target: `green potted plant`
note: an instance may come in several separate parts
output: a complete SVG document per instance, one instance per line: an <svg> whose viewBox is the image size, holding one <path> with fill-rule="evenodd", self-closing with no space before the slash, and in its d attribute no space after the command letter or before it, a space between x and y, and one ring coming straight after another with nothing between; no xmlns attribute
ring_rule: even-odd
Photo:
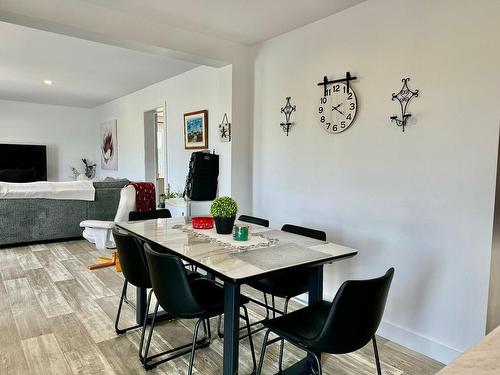
<svg viewBox="0 0 500 375"><path fill-rule="evenodd" d="M215 199L212 203L210 213L214 219L217 233L222 234L231 234L235 220L238 208L237 203L233 198L226 196L222 196Z"/></svg>

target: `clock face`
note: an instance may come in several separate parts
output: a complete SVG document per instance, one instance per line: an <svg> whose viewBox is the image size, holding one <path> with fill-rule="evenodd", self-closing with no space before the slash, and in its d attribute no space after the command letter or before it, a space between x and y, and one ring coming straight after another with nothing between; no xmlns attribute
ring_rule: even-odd
<svg viewBox="0 0 500 375"><path fill-rule="evenodd" d="M326 90L326 96L322 96L317 110L319 121L324 130L332 134L337 134L342 132L347 129L351 125L355 118L357 109L357 103L356 96L351 86L349 88L349 92L347 92L347 85L343 83L335 83Z"/></svg>

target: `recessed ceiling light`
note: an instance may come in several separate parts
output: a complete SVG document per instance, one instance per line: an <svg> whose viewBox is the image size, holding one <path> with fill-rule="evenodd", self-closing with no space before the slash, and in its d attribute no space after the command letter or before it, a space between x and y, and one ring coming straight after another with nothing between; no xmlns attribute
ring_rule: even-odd
<svg viewBox="0 0 500 375"><path fill-rule="evenodd" d="M46 80L43 81L44 84L49 85L53 85L53 81L51 80L46 79Z"/></svg>

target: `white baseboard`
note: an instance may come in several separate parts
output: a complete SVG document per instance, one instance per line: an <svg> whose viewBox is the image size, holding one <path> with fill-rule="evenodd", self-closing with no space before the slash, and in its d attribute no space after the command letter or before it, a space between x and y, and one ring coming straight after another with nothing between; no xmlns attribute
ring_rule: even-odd
<svg viewBox="0 0 500 375"><path fill-rule="evenodd" d="M386 321L382 321L377 332L377 334L396 343L418 352L445 364L448 364L463 353L459 350L439 342L431 338L423 336L415 332L406 329Z"/></svg>
<svg viewBox="0 0 500 375"><path fill-rule="evenodd" d="M389 322L383 320L380 325L376 335L378 335L396 343L434 359L445 364L448 364L463 353L459 350L439 342L434 339L424 336ZM307 295L302 295L293 299L299 303L305 305L307 304Z"/></svg>

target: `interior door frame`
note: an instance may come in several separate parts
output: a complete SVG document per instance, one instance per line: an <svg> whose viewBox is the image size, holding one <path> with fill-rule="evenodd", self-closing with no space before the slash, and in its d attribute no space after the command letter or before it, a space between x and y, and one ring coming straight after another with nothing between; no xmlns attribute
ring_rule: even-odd
<svg viewBox="0 0 500 375"><path fill-rule="evenodd" d="M143 110L143 120L144 142L144 158L145 172L144 174L145 180L149 180L152 175L148 170L151 166L147 163L150 162L151 152L148 148L151 147L150 142L148 142L148 132L152 129L148 129L147 120L146 118L148 113L155 113L159 108L163 108L165 128L165 153L164 157L165 167L165 177L164 175L165 190L168 179L168 133L167 110L166 100L160 104L155 106L150 106ZM157 141L156 135L157 131L156 120L154 120L154 134L152 142L153 156L152 155L153 163L154 179L152 179L157 187L158 173L158 164ZM159 195L157 191L157 196Z"/></svg>

